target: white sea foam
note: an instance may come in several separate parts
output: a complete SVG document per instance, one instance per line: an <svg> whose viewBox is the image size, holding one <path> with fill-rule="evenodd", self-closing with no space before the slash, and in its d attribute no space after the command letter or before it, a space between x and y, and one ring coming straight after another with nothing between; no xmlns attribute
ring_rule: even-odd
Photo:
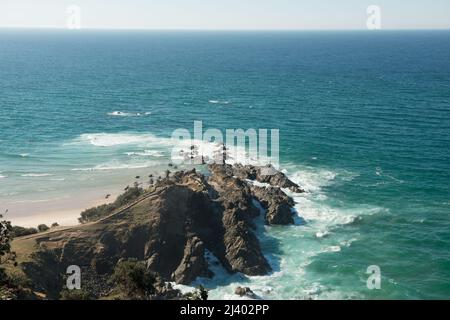
<svg viewBox="0 0 450 320"><path fill-rule="evenodd" d="M25 177L43 177L52 176L52 174L46 173L26 173L28 174L23 174L20 176Z"/></svg>
<svg viewBox="0 0 450 320"><path fill-rule="evenodd" d="M131 112L113 111L114 112L106 113L110 116L128 117L138 117L146 115L150 115L152 113L150 112L141 113L137 112L135 113Z"/></svg>
<svg viewBox="0 0 450 320"><path fill-rule="evenodd" d="M129 156L142 156L159 157L164 157L164 153L162 151L154 150L145 150L141 152L126 152L125 154Z"/></svg>
<svg viewBox="0 0 450 320"><path fill-rule="evenodd" d="M93 167L78 168L74 168L70 170L72 171L102 171L115 170L134 169L138 169L147 168L158 165L159 163L151 161L146 161L146 162L124 163L116 162L112 162L100 164Z"/></svg>
<svg viewBox="0 0 450 320"><path fill-rule="evenodd" d="M0 179L4 179L8 177L7 176L1 175L0 174Z"/></svg>
<svg viewBox="0 0 450 320"><path fill-rule="evenodd" d="M248 183L253 185L257 187L268 188L269 188L272 186L268 183L262 183L255 180L252 180L246 179L246 183L247 181Z"/></svg>
<svg viewBox="0 0 450 320"><path fill-rule="evenodd" d="M321 252L321 253L334 252L339 252L341 251L341 247L339 246L331 246L324 248Z"/></svg>
<svg viewBox="0 0 450 320"><path fill-rule="evenodd" d="M223 144L219 143L199 140L185 140L160 137L151 134L139 133L87 133L81 135L66 145L81 145L86 144L98 147L113 147L129 145L145 148L145 152L130 152L125 154L132 156L147 156L162 157L161 152L155 150L168 150L174 162L190 162L192 158L196 160L196 163L201 163L202 156L206 163L214 162L222 152ZM241 146L236 146L227 150L227 163L231 164L242 163L240 164L263 165L270 163L270 159L258 158L257 154L251 155L247 149ZM190 149L194 145L194 150Z"/></svg>
<svg viewBox="0 0 450 320"><path fill-rule="evenodd" d="M127 133L91 133L83 134L78 137L71 142L71 144L80 144L87 143L99 147L110 147L124 145L153 145L170 146L172 140L169 138L163 138L157 137L151 134Z"/></svg>
<svg viewBox="0 0 450 320"><path fill-rule="evenodd" d="M230 103L229 101L223 100L209 100L209 103L214 104L221 104L226 105Z"/></svg>
<svg viewBox="0 0 450 320"><path fill-rule="evenodd" d="M319 238L323 238L327 237L330 233L329 231L320 231L316 233L316 237Z"/></svg>

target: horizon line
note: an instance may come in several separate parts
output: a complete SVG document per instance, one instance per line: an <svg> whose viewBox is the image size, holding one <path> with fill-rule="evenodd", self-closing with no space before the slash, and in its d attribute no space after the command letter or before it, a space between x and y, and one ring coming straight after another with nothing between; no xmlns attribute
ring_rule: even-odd
<svg viewBox="0 0 450 320"><path fill-rule="evenodd" d="M64 27L45 26L41 27L11 26L0 26L0 30L52 30L76 32L89 31L161 31L178 32L182 31L203 32L330 32L334 31L335 32L364 31L368 32L399 31L450 31L450 28L391 28L371 30L364 28L357 28L317 29L238 29L240 28L232 29L208 28L203 29L199 28L122 28L100 27L82 27L79 29L71 29Z"/></svg>

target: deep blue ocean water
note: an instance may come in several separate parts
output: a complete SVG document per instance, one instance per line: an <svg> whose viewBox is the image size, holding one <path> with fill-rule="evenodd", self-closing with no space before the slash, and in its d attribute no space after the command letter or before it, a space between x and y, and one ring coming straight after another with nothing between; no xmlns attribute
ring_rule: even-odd
<svg viewBox="0 0 450 320"><path fill-rule="evenodd" d="M193 129L193 122L201 119L205 128L274 128L280 130L280 153L282 166L292 178L307 189L308 194L296 197L298 213L307 223L290 227L268 228L262 239L263 247L276 272L266 277L249 278L239 275L231 277L216 269L216 279L200 280L212 290L212 298L231 298L237 282L246 283L263 298L276 299L328 298L411 299L450 298L450 31L360 32L235 32L53 31L1 30L0 35L0 210L10 209L9 216L14 219L14 203L27 203L32 215L33 203L61 197L74 198L98 188L120 188L124 177L134 175L135 171L160 170L167 163L170 144L167 139L175 128ZM380 290L368 290L366 268L372 265L380 266L383 284Z"/></svg>

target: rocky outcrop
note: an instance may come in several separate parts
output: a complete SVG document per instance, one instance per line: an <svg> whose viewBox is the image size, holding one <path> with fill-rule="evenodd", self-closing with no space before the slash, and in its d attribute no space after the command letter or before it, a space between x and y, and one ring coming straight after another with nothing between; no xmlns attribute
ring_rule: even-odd
<svg viewBox="0 0 450 320"><path fill-rule="evenodd" d="M270 271L271 269L260 248L259 242L252 230L254 228L253 219L259 215L259 211L254 205L251 190L249 185L243 181L230 175L227 170L228 166L218 165L210 165L211 176L207 180L217 193L218 197L216 200L220 205L222 212L222 222L224 229L223 242L226 267L234 272L240 272L250 275L263 275Z"/></svg>
<svg viewBox="0 0 450 320"><path fill-rule="evenodd" d="M241 297L247 297L252 299L256 299L257 297L255 293L248 287L237 287L235 290L235 294Z"/></svg>
<svg viewBox="0 0 450 320"><path fill-rule="evenodd" d="M172 279L177 283L183 283L188 284L194 281L197 276L201 275L206 276L213 276L208 270L208 266L207 262L205 258L205 248L203 242L197 237L191 237L187 242L185 246L183 258L181 262L177 268L172 275Z"/></svg>
<svg viewBox="0 0 450 320"><path fill-rule="evenodd" d="M265 220L267 224L274 225L288 225L294 223L292 208L294 205L293 199L286 195L280 188L270 187L267 188L263 187L253 186L252 191L255 198L259 201L261 205L266 211Z"/></svg>
<svg viewBox="0 0 450 320"><path fill-rule="evenodd" d="M230 172L235 176L244 179L254 180L262 183L266 183L272 186L281 188L285 188L295 193L304 193L305 191L298 185L292 181L283 173L277 170L270 166L261 167L257 167L250 165L245 166L238 164L229 168Z"/></svg>
<svg viewBox="0 0 450 320"><path fill-rule="evenodd" d="M280 188L301 189L282 173L263 178L261 168L224 165L209 165L210 175L204 175L194 170L177 172L158 182L132 202L91 222L71 228L31 236L39 249L36 255L41 257L26 264L25 272L35 276L46 272L45 260L51 261L53 271L61 275L69 265L78 265L101 278L112 273L118 261L131 258L146 262L147 268L155 274L163 281L172 281L182 284L189 284L199 276L208 277L212 275L205 257L207 251L211 252L229 272L239 272L249 275L264 275L272 270L261 249L259 241L254 232L255 226L254 219L261 214L260 208L254 204L256 199L265 211L265 220L267 224L285 225L293 223L292 207L295 202ZM275 186L267 188L255 186L247 180L255 180L268 183ZM42 288L47 286L47 281L37 281ZM58 288L52 287L52 292L58 292ZM42 257L52 257L46 260Z"/></svg>

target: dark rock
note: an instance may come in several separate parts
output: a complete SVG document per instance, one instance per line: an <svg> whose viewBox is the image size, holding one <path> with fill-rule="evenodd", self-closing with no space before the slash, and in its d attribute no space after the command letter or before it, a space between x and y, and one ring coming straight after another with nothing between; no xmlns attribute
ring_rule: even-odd
<svg viewBox="0 0 450 320"><path fill-rule="evenodd" d="M253 186L252 191L254 196L260 203L262 207L266 210L266 214L265 219L266 223L270 225L285 225L294 224L293 212L291 208L294 206L294 202L292 198L285 194L280 188L276 188L270 187L268 188Z"/></svg>
<svg viewBox="0 0 450 320"><path fill-rule="evenodd" d="M262 253L258 240L255 235L251 230L253 226L252 219L259 215L259 211L253 204L250 187L246 183L239 179L229 175L224 165L210 165L211 175L208 181L218 193L219 197L217 200L221 205L223 210L222 222L225 230L222 241L225 248L225 266L234 272L240 272L250 275L264 275L272 269Z"/></svg>
<svg viewBox="0 0 450 320"><path fill-rule="evenodd" d="M254 299L255 298L257 297L255 293L248 287L237 287L235 290L235 294L242 297L246 296Z"/></svg>
<svg viewBox="0 0 450 320"><path fill-rule="evenodd" d="M208 265L205 258L205 250L203 242L197 237L194 237L187 240L185 247L183 259L175 271L172 276L173 280L177 283L184 284L189 284L195 280L197 276L203 275L204 276L208 276L212 275L208 271Z"/></svg>
<svg viewBox="0 0 450 320"><path fill-rule="evenodd" d="M304 193L305 191L292 181L283 173L277 170L270 166L262 167L257 167L250 165L245 166L240 164L233 166L229 166L229 170L236 176L242 179L256 180L261 183L266 183L271 185L275 187L286 188L295 193Z"/></svg>

